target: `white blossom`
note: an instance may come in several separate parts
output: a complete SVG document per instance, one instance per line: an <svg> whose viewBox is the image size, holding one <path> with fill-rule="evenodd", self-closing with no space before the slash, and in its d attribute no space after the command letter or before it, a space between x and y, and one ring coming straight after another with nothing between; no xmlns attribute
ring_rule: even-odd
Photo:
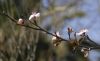
<svg viewBox="0 0 100 61"><path fill-rule="evenodd" d="M39 19L38 18L40 17L40 13L37 13L35 12L30 15L29 20Z"/></svg>
<svg viewBox="0 0 100 61"><path fill-rule="evenodd" d="M58 46L61 42L61 40L57 37L61 37L60 36L59 32L57 32L56 31L55 36L52 37L53 44L54 46Z"/></svg>
<svg viewBox="0 0 100 61"><path fill-rule="evenodd" d="M82 47L81 52L88 51L91 49L89 48L83 48Z"/></svg>
<svg viewBox="0 0 100 61"><path fill-rule="evenodd" d="M89 53L90 52L86 52L85 54L84 52L84 57L88 57Z"/></svg>
<svg viewBox="0 0 100 61"><path fill-rule="evenodd" d="M36 13L35 16L36 18L40 17L40 13Z"/></svg>
<svg viewBox="0 0 100 61"><path fill-rule="evenodd" d="M54 36L53 35L52 40L57 40L57 38L58 37ZM56 35L60 37L60 36L59 32L56 32Z"/></svg>
<svg viewBox="0 0 100 61"><path fill-rule="evenodd" d="M60 37L60 36L59 32L56 32L56 35Z"/></svg>
<svg viewBox="0 0 100 61"><path fill-rule="evenodd" d="M52 38L52 40L56 40L57 39L54 35Z"/></svg>
<svg viewBox="0 0 100 61"><path fill-rule="evenodd" d="M81 51L82 53L83 51L84 57L88 57L90 49L91 48L82 48Z"/></svg>
<svg viewBox="0 0 100 61"><path fill-rule="evenodd" d="M32 13L29 18L29 20L35 19L34 18L36 14L37 13Z"/></svg>
<svg viewBox="0 0 100 61"><path fill-rule="evenodd" d="M81 34L85 33L89 31L87 29L83 29L82 31L81 29L79 33L76 33L76 35L83 35Z"/></svg>

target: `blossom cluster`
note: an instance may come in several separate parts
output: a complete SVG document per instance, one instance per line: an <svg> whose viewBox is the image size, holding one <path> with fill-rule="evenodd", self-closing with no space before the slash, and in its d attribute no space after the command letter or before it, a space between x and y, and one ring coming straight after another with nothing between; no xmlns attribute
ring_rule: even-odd
<svg viewBox="0 0 100 61"><path fill-rule="evenodd" d="M89 47L85 47L80 45L81 45L84 40L87 37L87 34L86 33L89 31L87 29L83 29L78 32L76 32L70 27L67 28L68 37L70 37L68 38L68 43L69 43L69 45L71 45L72 50L76 50L77 48L80 48L80 52L82 52L83 53L84 57L88 57L89 51L91 50ZM63 39L61 36L58 31L53 34L45 30L38 26L37 24L34 25L38 26L38 28L40 28L39 30L41 31L46 32L48 34L52 35L52 41L53 41L53 44L54 46L58 46L62 41L66 39ZM40 18L40 13L35 12L33 13L29 16L28 21L36 23L36 20L38 20ZM25 20L21 18L18 19L17 23L18 25L25 25ZM72 33L74 33L74 37L76 38L74 40L71 38ZM78 36L80 36L80 38L77 38ZM35 28L34 28L35 29ZM81 47L81 48L80 48Z"/></svg>
<svg viewBox="0 0 100 61"><path fill-rule="evenodd" d="M71 27L68 27L67 32L68 32L69 40L68 40L70 45L71 45L73 49L71 50L76 50L78 46L79 48L82 42L81 40L84 39L85 35L86 37L85 33L89 32L88 31L87 29L83 29L78 32L75 32L74 31ZM56 33L55 31L55 36L52 37L52 39L54 46L58 46L61 42L62 40L58 37L62 37L61 36L58 31ZM88 56L90 49L91 48L81 47L80 51L83 53L84 57L88 57ZM72 32L74 32L74 36L75 36L75 40L73 41L70 36ZM78 41L77 36L81 36Z"/></svg>
<svg viewBox="0 0 100 61"><path fill-rule="evenodd" d="M40 15L40 13L37 13L35 12L30 15L28 20L30 21L34 21L39 19ZM25 21L24 19L20 18L19 18L17 22L18 25L24 25Z"/></svg>

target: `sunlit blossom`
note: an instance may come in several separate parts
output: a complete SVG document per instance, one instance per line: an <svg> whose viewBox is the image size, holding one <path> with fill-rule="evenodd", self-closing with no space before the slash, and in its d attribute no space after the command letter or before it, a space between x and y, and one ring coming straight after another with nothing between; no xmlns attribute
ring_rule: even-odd
<svg viewBox="0 0 100 61"><path fill-rule="evenodd" d="M82 29L82 31L81 29L79 33L76 33L76 35L81 35L89 31L86 29Z"/></svg>
<svg viewBox="0 0 100 61"><path fill-rule="evenodd" d="M29 20L35 20L40 17L40 13L37 13L35 12L31 14L29 18Z"/></svg>
<svg viewBox="0 0 100 61"><path fill-rule="evenodd" d="M59 32L56 32L55 34L56 36L54 36L53 35L52 40L57 40L57 39L56 35L57 36L61 37L60 36Z"/></svg>
<svg viewBox="0 0 100 61"><path fill-rule="evenodd" d="M60 35L59 32L57 32L55 33L56 36L54 36L52 37L52 41L53 41L54 46L58 46L60 44L61 40L58 37L60 37ZM56 37L57 36L57 37Z"/></svg>

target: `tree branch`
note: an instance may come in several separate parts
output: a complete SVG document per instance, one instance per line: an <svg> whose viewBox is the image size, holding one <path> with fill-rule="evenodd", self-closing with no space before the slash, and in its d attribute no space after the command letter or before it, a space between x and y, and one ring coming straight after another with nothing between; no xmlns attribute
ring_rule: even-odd
<svg viewBox="0 0 100 61"><path fill-rule="evenodd" d="M28 25L20 25L22 26L36 30L42 31L48 34L56 37L62 40L63 41L69 41L65 39L63 39L63 38L56 35L47 31L39 26L36 22L36 24L31 23L34 25L38 27L39 28L35 28ZM0 15L2 15L8 18L18 25L17 22L17 20L16 20L6 13L4 12L2 13L0 13Z"/></svg>

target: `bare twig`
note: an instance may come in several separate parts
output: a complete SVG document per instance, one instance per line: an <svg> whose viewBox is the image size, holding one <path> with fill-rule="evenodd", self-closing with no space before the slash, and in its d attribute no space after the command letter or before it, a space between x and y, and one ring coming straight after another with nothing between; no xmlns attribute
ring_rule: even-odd
<svg viewBox="0 0 100 61"><path fill-rule="evenodd" d="M16 22L16 20L9 15L4 12L1 13L0 11L0 15L8 17L8 18L14 22Z"/></svg>
<svg viewBox="0 0 100 61"><path fill-rule="evenodd" d="M88 35L86 35L88 40L98 46L100 46L100 45L99 45L92 40L90 38Z"/></svg>
<svg viewBox="0 0 100 61"><path fill-rule="evenodd" d="M100 46L95 46L97 47L90 47L91 50L98 49L100 49Z"/></svg>

